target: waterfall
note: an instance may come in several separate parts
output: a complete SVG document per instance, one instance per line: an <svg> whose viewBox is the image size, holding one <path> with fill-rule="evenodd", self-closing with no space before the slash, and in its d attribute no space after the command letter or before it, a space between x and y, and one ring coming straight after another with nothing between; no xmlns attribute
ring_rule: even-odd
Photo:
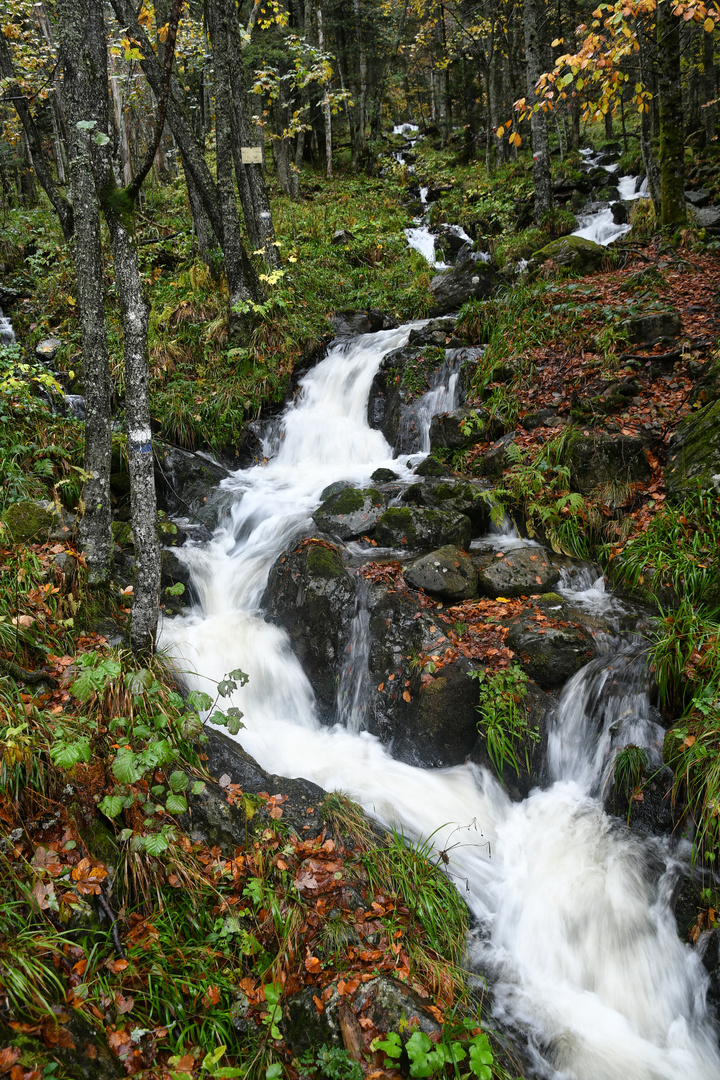
<svg viewBox="0 0 720 1080"><path fill-rule="evenodd" d="M365 707L369 699L370 685L369 659L370 651L370 634L369 585L362 577L358 575L355 613L353 619L337 696L337 718L340 725L355 733L362 731L365 726Z"/></svg>
<svg viewBox="0 0 720 1080"><path fill-rule="evenodd" d="M492 975L493 1010L525 1040L538 1077L566 1080L719 1080L720 1066L716 1035L704 1003L705 976L698 955L679 940L668 899L675 858L667 841L642 841L605 815L595 795L612 749L631 733L634 742L654 742L656 734L644 712L646 694L631 666L623 671L628 680L609 691L623 658L607 657L588 666L564 690L550 739L551 786L514 805L491 774L471 764L443 770L422 770L392 759L376 738L351 726L322 727L315 716L312 689L282 630L264 621L259 605L271 565L293 538L303 534L327 484L341 479L364 485L378 466L390 467L409 480L407 458L393 459L383 435L367 427L367 401L372 381L386 353L403 345L411 327L405 326L334 347L303 379L300 392L285 413L267 464L236 473L222 484L233 507L208 544L186 544L178 553L189 566L201 604L184 616L165 620L160 643L167 655L174 656L189 686L206 689L238 665L250 674L248 685L235 694L247 724L237 740L266 770L290 777L304 776L328 790L341 789L383 823L397 825L411 838L431 837L438 851L452 847L455 828L477 822L483 836L451 853L449 866L481 928L472 950L475 963ZM363 634L360 604L355 616L359 640Z"/></svg>
<svg viewBox="0 0 720 1080"><path fill-rule="evenodd" d="M3 312L0 307L0 346L12 344L15 342L16 338L11 321Z"/></svg>

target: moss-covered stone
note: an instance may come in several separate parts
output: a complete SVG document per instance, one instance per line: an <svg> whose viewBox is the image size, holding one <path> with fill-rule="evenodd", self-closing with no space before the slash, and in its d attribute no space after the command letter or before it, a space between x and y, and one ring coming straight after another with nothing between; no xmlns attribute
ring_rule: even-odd
<svg viewBox="0 0 720 1080"><path fill-rule="evenodd" d="M3 516L2 521L12 542L17 544L45 540L57 522L57 516L52 512L31 501L23 501L9 505Z"/></svg>
<svg viewBox="0 0 720 1080"><path fill-rule="evenodd" d="M315 576L327 579L338 578L346 573L341 557L337 549L318 544L308 546L307 557L307 566L308 572Z"/></svg>
<svg viewBox="0 0 720 1080"><path fill-rule="evenodd" d="M325 500L314 514L313 518L320 529L342 540L352 539L371 532L387 504L387 497L375 488L363 490L347 487Z"/></svg>
<svg viewBox="0 0 720 1080"><path fill-rule="evenodd" d="M582 237L571 235L555 240L533 253L533 262L539 265L551 260L558 266L572 271L579 274L587 274L598 271L602 265L607 253L604 247Z"/></svg>
<svg viewBox="0 0 720 1080"><path fill-rule="evenodd" d="M670 444L665 479L668 496L682 498L698 490L705 492L720 492L720 400L691 415L680 423Z"/></svg>
<svg viewBox="0 0 720 1080"><path fill-rule="evenodd" d="M625 435L588 436L576 432L568 438L565 444L564 458L570 467L573 489L586 494L598 486L614 482L632 482L649 478L651 471L645 454L642 439Z"/></svg>
<svg viewBox="0 0 720 1080"><path fill-rule="evenodd" d="M469 545L471 533L470 519L466 515L453 511L444 511L423 507L391 507L382 514L376 526L375 536L378 543L384 546L395 547L406 546L410 548L431 549L440 547L446 544L453 544L463 549Z"/></svg>

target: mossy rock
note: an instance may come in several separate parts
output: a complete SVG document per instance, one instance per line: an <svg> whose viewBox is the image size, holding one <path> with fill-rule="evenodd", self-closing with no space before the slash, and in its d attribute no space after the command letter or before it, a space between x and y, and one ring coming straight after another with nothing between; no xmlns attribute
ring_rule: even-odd
<svg viewBox="0 0 720 1080"><path fill-rule="evenodd" d="M376 526L375 537L379 544L390 547L406 546L410 548L431 549L441 547L446 544L453 544L461 548L468 548L471 535L471 521L466 515L452 511L447 512L424 507L393 507L383 513Z"/></svg>
<svg viewBox="0 0 720 1080"><path fill-rule="evenodd" d="M470 556L451 545L447 545L412 562L404 571L404 578L408 585L448 600L456 601L472 598L477 595L477 571Z"/></svg>
<svg viewBox="0 0 720 1080"><path fill-rule="evenodd" d="M544 592L559 580L560 572L552 563L547 553L541 547L525 547L499 553L479 571L479 586L481 594L494 598L501 597L516 597Z"/></svg>
<svg viewBox="0 0 720 1080"><path fill-rule="evenodd" d="M583 493L588 493L598 486L618 481L631 482L649 479L651 472L641 438L620 435L590 436L575 433L565 442L564 459L569 464L573 489Z"/></svg>
<svg viewBox="0 0 720 1080"><path fill-rule="evenodd" d="M344 540L356 538L371 531L374 527L387 505L387 497L376 489L372 488L362 491L356 488L347 487L326 499L313 515L313 519L321 530Z"/></svg>
<svg viewBox="0 0 720 1080"><path fill-rule="evenodd" d="M668 495L674 498L681 499L699 490L705 493L720 493L720 400L710 405L689 416L679 424L669 446L668 462L665 472L665 481Z"/></svg>
<svg viewBox="0 0 720 1080"><path fill-rule="evenodd" d="M130 521L114 520L111 525L111 530L114 541L120 548L130 548L134 547L134 538Z"/></svg>
<svg viewBox="0 0 720 1080"><path fill-rule="evenodd" d="M21 544L36 541L40 542L46 540L58 521L57 515L32 501L28 500L11 504L4 513L2 522L7 531L10 541L16 544Z"/></svg>
<svg viewBox="0 0 720 1080"><path fill-rule="evenodd" d="M541 624L529 617L521 617L512 623L508 636L507 643L516 655L516 661L525 671L528 676L542 687L557 687L562 685L582 667L597 655L597 648L592 637L583 627L570 625L559 627L550 627L545 623Z"/></svg>
<svg viewBox="0 0 720 1080"><path fill-rule="evenodd" d="M600 269L607 254L606 248L582 237L571 235L562 237L548 244L533 254L533 262L539 265L551 260L558 266L582 275L595 272Z"/></svg>

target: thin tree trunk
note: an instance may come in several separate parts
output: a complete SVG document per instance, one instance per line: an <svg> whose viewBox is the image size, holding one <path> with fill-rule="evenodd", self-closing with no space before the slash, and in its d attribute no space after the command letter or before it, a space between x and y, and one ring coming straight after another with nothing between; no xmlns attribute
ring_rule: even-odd
<svg viewBox="0 0 720 1080"><path fill-rule="evenodd" d="M707 143L711 142L715 137L716 121L716 105L707 103L713 102L716 97L716 71L714 59L714 29L704 33L703 44L703 72L702 87L703 107L701 108Z"/></svg>
<svg viewBox="0 0 720 1080"><path fill-rule="evenodd" d="M684 134L680 56L680 19L672 12L672 0L660 0L657 10L658 74L660 141L661 222L663 226L686 223L687 214L684 190Z"/></svg>
<svg viewBox="0 0 720 1080"><path fill-rule="evenodd" d="M535 200L535 222L540 224L544 215L552 208L552 189L547 121L545 112L540 107L532 109L531 122ZM536 83L542 73L541 50L541 41L539 29L539 15L536 0L523 0L523 15L526 63L527 96L528 104L537 105Z"/></svg>
<svg viewBox="0 0 720 1080"><path fill-rule="evenodd" d="M322 105L325 124L325 145L326 167L326 178L331 180L333 173L332 157L333 151L332 114L329 96L327 87L326 87ZM324 35L322 13L322 9L319 3L316 8L316 14L318 41L319 50L324 51Z"/></svg>
<svg viewBox="0 0 720 1080"><path fill-rule="evenodd" d="M661 196L660 173L652 148L652 124L650 112L643 109L641 114L640 137L640 144L643 163L647 177L649 190L656 216L659 221L661 212ZM649 40L643 20L638 21L638 34L640 62L641 82L647 86L649 75Z"/></svg>

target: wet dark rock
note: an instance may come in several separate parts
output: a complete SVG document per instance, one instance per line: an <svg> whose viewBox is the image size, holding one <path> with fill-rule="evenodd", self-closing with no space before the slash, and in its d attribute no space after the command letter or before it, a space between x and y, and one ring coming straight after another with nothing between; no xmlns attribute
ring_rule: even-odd
<svg viewBox="0 0 720 1080"><path fill-rule="evenodd" d="M330 320L337 338L352 338L362 334L371 333L393 328L398 325L391 317L376 309L368 309L364 311L345 310L336 312Z"/></svg>
<svg viewBox="0 0 720 1080"><path fill-rule="evenodd" d="M698 376L689 398L690 404L703 406L711 404L720 398L720 361L716 360L701 366L698 372Z"/></svg>
<svg viewBox="0 0 720 1080"><path fill-rule="evenodd" d="M429 1035L440 1032L440 1024L425 1010L434 1003L421 997L411 987L389 976L380 976L361 985L352 997L349 1007L334 987L322 1013L318 1013L313 998L315 988L307 987L286 1000L281 1027L285 1041L295 1056L299 1056L309 1049L318 1050L321 1046L344 1047L340 1018L343 1008L351 1008L353 1016L360 1012L371 1019L379 1032L385 1034L391 1031L404 1030L408 1036L414 1030L420 1030Z"/></svg>
<svg viewBox="0 0 720 1080"><path fill-rule="evenodd" d="M614 224L626 224L628 221L628 207L622 202L614 202L610 208Z"/></svg>
<svg viewBox="0 0 720 1080"><path fill-rule="evenodd" d="M452 511L447 512L429 508L404 506L392 507L384 512L376 525L375 538L380 545L390 547L406 546L411 549L424 549L431 550L447 544L454 544L462 548L467 548L471 535L471 522L466 515Z"/></svg>
<svg viewBox="0 0 720 1080"><path fill-rule="evenodd" d="M82 1010L70 1008L63 1014L64 1022L60 1022L55 1032L51 1049L37 1034L18 1031L7 1027L0 1018L0 1043L17 1048L21 1053L18 1064L12 1071L22 1076L43 1069L40 1075L51 1076L60 1061L62 1075L72 1077L76 1080L119 1080L127 1074L121 1062L109 1048L102 1025L95 1025Z"/></svg>
<svg viewBox="0 0 720 1080"><path fill-rule="evenodd" d="M442 599L457 601L471 598L477 596L477 571L471 558L459 549L451 545L446 545L410 563L404 570L404 578L407 584L416 589L421 589Z"/></svg>
<svg viewBox="0 0 720 1080"><path fill-rule="evenodd" d="M681 334L682 328L681 317L677 312L667 312L653 313L637 316L622 322L619 327L626 331L631 344L637 344L653 342L662 339L675 339Z"/></svg>
<svg viewBox="0 0 720 1080"><path fill-rule="evenodd" d="M275 825L275 820L269 816L271 807L261 800L254 800L245 805L242 799L234 800L232 806L227 799L229 784L238 785L242 792L251 795L261 793L286 795L288 800L281 804L283 823L299 835L316 835L324 828L320 809L326 793L317 785L305 779L289 779L268 773L229 736L208 726L208 741L204 748L207 758L207 768L213 778L199 795L188 795L188 811L180 818L180 824L194 840L210 847L217 845L230 858L238 847L246 847L248 837Z"/></svg>
<svg viewBox="0 0 720 1080"><path fill-rule="evenodd" d="M577 433L566 442L565 455L570 468L573 489L586 494L600 485L615 481L630 482L647 479L652 474L645 454L642 440L636 437L619 435L587 436Z"/></svg>
<svg viewBox="0 0 720 1080"><path fill-rule="evenodd" d="M356 538L372 530L387 506L387 498L379 490L372 488L362 491L355 488L348 487L325 500L313 515L314 521L321 530L342 540Z"/></svg>
<svg viewBox="0 0 720 1080"><path fill-rule="evenodd" d="M668 495L678 499L698 490L713 493L720 491L720 399L683 419L678 426L669 444L667 465L665 471L665 481Z"/></svg>
<svg viewBox="0 0 720 1080"><path fill-rule="evenodd" d="M653 774L638 792L629 791L613 781L610 785L604 801L605 810L646 834L657 835L669 835L673 830L675 823L672 804L672 792L674 777L672 770L666 766L660 770L650 770Z"/></svg>
<svg viewBox="0 0 720 1080"><path fill-rule="evenodd" d="M474 475L495 478L499 477L505 469L511 464L510 447L515 441L517 437L517 432L510 432L495 443L479 457L474 460L472 468Z"/></svg>
<svg viewBox="0 0 720 1080"><path fill-rule="evenodd" d="M458 309L470 298L485 299L492 295L500 285L500 279L494 270L485 264L478 263L471 259L466 259L433 278L430 284L430 290L434 301L432 311L432 315L442 315Z"/></svg>
<svg viewBox="0 0 720 1080"><path fill-rule="evenodd" d="M371 479L374 483L381 484L393 483L395 481L399 479L398 474L392 470L384 468L380 468L371 474Z"/></svg>
<svg viewBox="0 0 720 1080"><path fill-rule="evenodd" d="M401 500L404 505L421 506L442 510L451 510L465 515L470 519L473 536L485 535L491 523L492 499L491 492L478 485L482 483L451 478L441 479L431 476L423 483L414 484L405 490Z"/></svg>
<svg viewBox="0 0 720 1080"><path fill-rule="evenodd" d="M539 547L522 547L499 553L479 571L478 583L481 594L494 598L501 597L514 597L548 592L559 579L560 571L552 562L547 552Z"/></svg>
<svg viewBox="0 0 720 1080"><path fill-rule="evenodd" d="M320 499L322 504L332 496L346 489L352 487L352 484L348 481L337 481L330 484L321 492Z"/></svg>
<svg viewBox="0 0 720 1080"><path fill-rule="evenodd" d="M433 456L429 455L415 467L414 471L415 475L423 477L445 477L448 472L447 467Z"/></svg>
<svg viewBox="0 0 720 1080"><path fill-rule="evenodd" d="M431 418L430 437L431 451L438 448L457 449L464 449L477 444L478 442L499 439L504 433L504 426L497 417L492 417L486 409L460 408Z"/></svg>
<svg viewBox="0 0 720 1080"><path fill-rule="evenodd" d="M554 627L535 620L529 615L524 615L511 623L507 641L508 646L516 653L516 661L525 671L528 676L542 687L559 687L597 654L596 644L590 634L583 628L569 624L563 627Z"/></svg>
<svg viewBox="0 0 720 1080"><path fill-rule="evenodd" d="M443 318L433 318L422 327L413 329L409 332L408 345L415 348L427 345L442 346L449 346L449 340L454 336L457 316L450 316Z"/></svg>
<svg viewBox="0 0 720 1080"><path fill-rule="evenodd" d="M541 784L543 767L546 760L549 724L554 708L554 700L531 681L526 683L526 695L520 706L525 715L528 727L539 735L539 739L529 738L516 749L519 772L510 765L504 767L501 774L496 767L487 749L487 739L483 733L481 717L478 737L469 758L495 774L513 801L520 801L528 796L531 790Z"/></svg>
<svg viewBox="0 0 720 1080"><path fill-rule="evenodd" d="M228 469L208 455L192 452L175 447L159 444L155 453L155 473L159 507L169 514L183 518L212 530L229 504L230 496L217 490L219 482L229 475Z"/></svg>
<svg viewBox="0 0 720 1080"><path fill-rule="evenodd" d="M180 612L188 606L196 601L197 597L192 585L192 576L187 566L172 549L163 548L161 552L161 602L167 615L172 615ZM169 595L167 589L179 586L183 585L184 591L178 595Z"/></svg>
<svg viewBox="0 0 720 1080"><path fill-rule="evenodd" d="M271 621L284 627L288 633L291 647L313 686L321 716L330 719L334 710L336 694L336 682L354 608L355 596L355 581L345 568L339 551L334 545L316 541L312 541L286 551L273 566L261 604Z"/></svg>

